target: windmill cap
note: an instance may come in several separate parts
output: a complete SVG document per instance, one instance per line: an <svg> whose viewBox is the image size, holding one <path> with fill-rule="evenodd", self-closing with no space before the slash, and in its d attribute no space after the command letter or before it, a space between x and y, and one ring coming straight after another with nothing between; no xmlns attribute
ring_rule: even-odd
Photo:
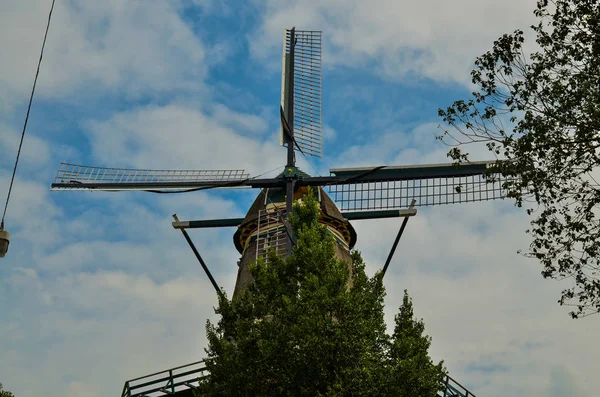
<svg viewBox="0 0 600 397"><path fill-rule="evenodd" d="M10 234L9 232L4 230L0 230L0 258L3 258L6 254L7 253L10 240Z"/></svg>

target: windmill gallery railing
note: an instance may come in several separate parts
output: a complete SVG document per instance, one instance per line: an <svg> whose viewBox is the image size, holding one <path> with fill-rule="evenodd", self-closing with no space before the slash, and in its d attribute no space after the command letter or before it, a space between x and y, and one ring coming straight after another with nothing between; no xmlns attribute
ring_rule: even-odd
<svg viewBox="0 0 600 397"><path fill-rule="evenodd" d="M203 360L190 364L151 374L146 376L133 379L125 382L121 397L154 397L171 395L182 397L194 397L193 391L198 385L199 381L208 376L208 372ZM474 397L476 396L449 376L446 376L443 386L443 389L438 392L438 397Z"/></svg>
<svg viewBox="0 0 600 397"><path fill-rule="evenodd" d="M184 396L186 395L193 396L192 390L196 388L200 380L208 375L204 361L200 361L133 379L125 382L121 397L150 397L171 395Z"/></svg>

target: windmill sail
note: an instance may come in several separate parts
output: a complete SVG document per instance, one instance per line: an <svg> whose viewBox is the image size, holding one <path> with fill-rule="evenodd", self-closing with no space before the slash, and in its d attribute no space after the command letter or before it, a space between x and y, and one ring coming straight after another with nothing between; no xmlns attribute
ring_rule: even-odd
<svg viewBox="0 0 600 397"><path fill-rule="evenodd" d="M189 189L207 187L233 187L239 182L244 182L249 178L249 174L241 170L154 170L119 168L111 168L88 166L66 163L61 164L50 190L98 190L111 191L134 190L154 190L163 191Z"/></svg>
<svg viewBox="0 0 600 397"><path fill-rule="evenodd" d="M344 181L349 181L329 185L329 193L342 211L352 211L386 209L408 208L413 200L417 200L415 206L428 206L502 199L506 196L502 186L504 179L497 175L492 179L486 176L487 167L494 162L474 162L469 164L458 166L451 164L438 164L415 166L402 166L359 168L345 168L331 169L330 173Z"/></svg>
<svg viewBox="0 0 600 397"><path fill-rule="evenodd" d="M283 46L282 73L281 106L285 119L293 130L293 134L297 145L296 149L300 150L305 154L322 158L322 31L297 30L292 29L285 31ZM283 147L291 144L282 121L280 142Z"/></svg>

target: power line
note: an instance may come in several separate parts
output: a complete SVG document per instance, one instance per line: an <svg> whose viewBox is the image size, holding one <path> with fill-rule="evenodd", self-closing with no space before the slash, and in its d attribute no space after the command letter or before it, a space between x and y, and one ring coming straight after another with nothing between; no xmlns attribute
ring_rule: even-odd
<svg viewBox="0 0 600 397"><path fill-rule="evenodd" d="M55 0L52 0L50 11L42 45L39 59L31 93L28 105L25 119L20 141L17 154L9 188L0 226L0 230L4 230L4 222L8 205L10 198L18 163L25 133L28 122L32 103L42 60L50 24L51 18L55 3Z"/></svg>

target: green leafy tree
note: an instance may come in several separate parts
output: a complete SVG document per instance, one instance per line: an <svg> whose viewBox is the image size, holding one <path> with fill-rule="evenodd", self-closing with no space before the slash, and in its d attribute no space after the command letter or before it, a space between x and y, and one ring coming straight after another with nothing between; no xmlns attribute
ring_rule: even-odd
<svg viewBox="0 0 600 397"><path fill-rule="evenodd" d="M435 396L441 383L444 379L445 371L442 361L435 365L427 354L431 343L431 338L423 334L425 327L423 321L414 318L412 301L405 289L402 306L395 318L395 328L392 338L393 342L389 351L392 375L389 386L390 395L401 397L422 396Z"/></svg>
<svg viewBox="0 0 600 397"><path fill-rule="evenodd" d="M386 396L391 385L390 378L404 376L403 357L396 339L404 335L400 332L392 338L386 334L383 309L385 292L380 274L372 278L366 276L364 263L359 253L353 253L351 265L335 258L334 240L323 225L319 225L319 205L310 192L300 204L296 203L294 215L291 221L296 240L292 255L286 258L277 257L273 252L268 254L268 261L259 260L251 268L255 281L242 295L231 301L221 294L216 312L222 316L216 326L207 321L208 355L206 362L209 374L197 391L198 396ZM439 387L443 369L440 363L435 372L428 369L418 374L423 378L431 378ZM430 382L414 383L412 390L424 390L430 395ZM425 349L419 363L430 362ZM427 345L428 341L422 337L421 347ZM416 341L418 331L409 335Z"/></svg>
<svg viewBox="0 0 600 397"><path fill-rule="evenodd" d="M477 87L470 100L458 100L446 109L440 109L439 114L452 129L437 137L453 146L448 155L459 162L469 160L465 145L483 142L491 152L503 160L489 171L508 178L504 186L510 198L514 198L519 207L527 200L537 204L526 210L533 218L529 232L533 242L525 255L539 260L543 266L542 274L545 278L568 279L572 281L559 298L560 305L573 306L572 317L576 318L600 312L600 187L599 183L600 159L600 39L600 3L596 0L539 0L534 13L539 22L532 27L536 37L537 51L527 56L523 48L525 40L522 30L504 35L494 42L492 50L477 58L471 79Z"/></svg>
<svg viewBox="0 0 600 397"><path fill-rule="evenodd" d="M3 389L3 386L1 382L0 384L0 397L15 397L14 394L9 391Z"/></svg>

